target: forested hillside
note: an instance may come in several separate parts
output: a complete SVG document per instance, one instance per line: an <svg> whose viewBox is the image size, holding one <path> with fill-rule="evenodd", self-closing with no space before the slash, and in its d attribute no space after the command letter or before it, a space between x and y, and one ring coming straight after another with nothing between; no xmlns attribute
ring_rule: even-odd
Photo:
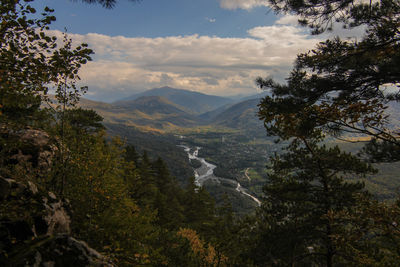
<svg viewBox="0 0 400 267"><path fill-rule="evenodd" d="M132 266L145 265L194 266L203 265L226 264L227 256L223 252L231 235L232 215L228 208L216 209L213 201L205 190L195 186L188 175L184 185L180 185L170 174L162 158L150 159L146 152L138 154L134 146L126 144L118 138L107 139L101 117L93 111L75 107L85 89L76 87L79 68L89 60L92 52L85 44L73 48L67 37L60 49L55 46L56 39L46 34L45 29L53 19L50 9L46 9L43 18L30 20L23 14L32 14L36 11L26 2L9 1L2 4L2 48L1 52L2 62L1 93L1 200L0 212L1 224L0 261L2 266L17 266L54 264L58 266L108 265ZM48 100L46 93L50 85L57 85L56 104L46 105ZM82 240L107 257L102 257L72 237ZM42 54L36 52L43 46L49 50ZM224 237L215 235L218 233L226 233ZM163 144L162 149L169 149Z"/></svg>
<svg viewBox="0 0 400 267"><path fill-rule="evenodd" d="M234 155L216 154L225 163L239 165L238 157L246 168L243 178L249 180L249 171L266 176L264 186L256 179L254 191L262 189L260 205L252 213L240 217L233 213L231 196L220 194L218 207L204 186L198 186L188 164L199 165L186 159L186 154L165 136L153 134L153 141L160 146L147 145L149 135L127 126L102 122L103 118L93 110L79 107L80 98L88 89L78 86L81 68L91 60L93 52L86 43L74 45L65 33L60 41L47 30L55 18L51 9L35 10L28 0L5 0L0 9L0 266L397 266L400 261L400 199L389 202L380 201L365 188L364 178L377 174L376 164L388 164L400 161L399 129L390 122L386 106L398 104L400 76L400 5L398 1L341 1L335 0L301 1L270 0L270 5L277 12L288 12L299 15L302 26L308 26L317 34L326 32L335 20L348 27L364 26L365 34L361 40L343 40L336 38L322 42L310 52L299 55L285 85L270 78L257 78L258 86L272 90L259 104L258 116L268 135L281 145L279 150L264 151L271 139L261 143L246 141ZM150 105L161 103L163 113L177 114L182 110L160 97L143 97L135 100L135 110L156 114ZM250 117L251 109L243 103L225 110L224 117L229 116L232 123L254 127ZM216 134L214 140L202 140L200 129L186 140L188 144L197 138L212 148L221 150L245 136L236 135L227 141L225 134ZM259 164L250 164L259 152L271 156L263 173ZM346 143L364 141L358 154L342 150ZM107 127L111 134L126 131L132 141L128 143L117 136L107 135ZM232 175L229 166L222 164L218 171L224 176ZM85 1L111 7L116 1ZM344 141L341 146L327 144L327 139ZM236 116L236 110L245 110L245 116ZM166 155L165 159L153 157L159 153ZM55 97L50 97L50 91L55 91ZM350 139L348 133L358 137Z"/></svg>

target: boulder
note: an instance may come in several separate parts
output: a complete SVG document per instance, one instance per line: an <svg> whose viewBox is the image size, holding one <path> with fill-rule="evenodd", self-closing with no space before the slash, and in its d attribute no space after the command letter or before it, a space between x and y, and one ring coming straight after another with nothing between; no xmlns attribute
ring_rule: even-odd
<svg viewBox="0 0 400 267"><path fill-rule="evenodd" d="M36 236L44 234L48 235L61 234L66 234L70 233L70 217L67 211L69 210L69 202L66 200L61 200L56 197L54 193L50 192L45 192L47 193L40 192L35 184L29 181L27 186L12 179L7 179L0 177L0 201L10 204L17 201L16 209L30 209L32 212L32 230L35 235ZM19 218L13 218L2 213L3 220L12 221ZM21 216L23 211L21 210Z"/></svg>
<svg viewBox="0 0 400 267"><path fill-rule="evenodd" d="M70 209L68 201L59 199L53 192L41 192L34 183L29 181L26 185L13 180L0 177L0 266L111 266L100 253L89 247L85 242L77 240L70 236L70 217L68 213Z"/></svg>
<svg viewBox="0 0 400 267"><path fill-rule="evenodd" d="M70 206L67 200L58 198L56 194L40 189L33 181L46 176L51 169L54 160L58 152L56 144L45 131L28 128L20 130L11 130L0 124L0 138L6 141L1 149L2 154L1 163L9 168L0 173L0 266L84 266L111 266L100 253L89 247L85 242L74 239L70 234ZM26 172L15 172L14 170L25 170Z"/></svg>
<svg viewBox="0 0 400 267"><path fill-rule="evenodd" d="M32 242L26 246L24 248L22 253L15 254L11 254L9 259L8 266L54 266L59 267L82 266L114 266L106 260L104 256L88 246L85 242L77 240L67 235L57 235Z"/></svg>
<svg viewBox="0 0 400 267"><path fill-rule="evenodd" d="M41 130L28 128L19 130L18 131L9 129L5 127L0 127L0 134L2 138L12 141L9 143L15 145L8 147L4 147L4 151L2 151L7 158L6 165L18 165L25 166L30 165L40 172L44 173L50 170L53 160L58 150L56 143L45 131Z"/></svg>
<svg viewBox="0 0 400 267"><path fill-rule="evenodd" d="M41 218L46 222L47 230L46 235L62 234L66 234L70 233L70 217L67 212L65 208L68 204L67 203L56 198L51 198L56 196L51 192L49 192L49 198L43 198L43 205L46 210L45 215Z"/></svg>

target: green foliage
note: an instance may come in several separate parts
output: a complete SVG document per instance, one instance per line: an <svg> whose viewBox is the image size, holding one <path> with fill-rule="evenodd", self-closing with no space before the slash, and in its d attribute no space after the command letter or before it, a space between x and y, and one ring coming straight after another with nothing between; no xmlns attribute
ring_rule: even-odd
<svg viewBox="0 0 400 267"><path fill-rule="evenodd" d="M92 110L87 110L80 108L75 109L71 109L65 110L65 119L70 126L77 134L84 133L95 133L105 129L102 123L103 118L94 111Z"/></svg>
<svg viewBox="0 0 400 267"><path fill-rule="evenodd" d="M312 28L315 33L320 33L332 27L332 22L341 22L345 27L366 26L366 33L361 41L345 41L338 38L322 42L314 49L307 53L298 55L294 69L283 86L270 79L257 79L260 88L272 88L272 96L265 97L260 104L259 116L264 122L268 134L291 143L281 155L274 155L267 183L264 188L265 198L261 208L251 224L255 226L251 233L256 245L245 255L254 258L255 265L330 266L336 265L357 266L382 266L395 264L399 254L396 248L398 240L397 230L390 229L390 223L397 229L398 210L396 206L374 201L363 189L363 184L348 180L374 170L355 155L341 152L338 147L328 148L321 143L327 135L337 138L346 138L346 133L372 138L371 142L364 150L364 157L374 161L396 161L400 146L398 133L391 128L386 110L389 102L398 100L399 67L399 1L338 1L334 0L310 1L271 1L277 12L291 12L301 16L301 23ZM389 84L394 88L394 94L385 91ZM393 219L389 224L384 218L390 213Z"/></svg>
<svg viewBox="0 0 400 267"><path fill-rule="evenodd" d="M73 208L72 225L74 234L85 240L99 251L103 251L115 258L123 258L133 251L140 254L150 254L149 245L141 246L140 241L145 244L156 235L158 230L152 224L155 219L155 211L141 210L132 197L124 180L126 174L133 177L137 174L125 168L125 162L122 157L123 151L120 141L116 140L109 144L103 141L105 136L101 133L94 135L80 135L76 138L70 140L69 148L68 161L65 169L66 173L66 184L64 194L71 202Z"/></svg>
<svg viewBox="0 0 400 267"><path fill-rule="evenodd" d="M51 23L55 18L52 14L53 10L48 7L38 16L28 0L22 1L3 1L0 10L0 89L0 124L2 128L2 133L0 137L0 152L3 159L16 151L23 151L27 144L16 141L10 142L9 138L21 130L29 127L47 129L52 128L52 120L56 114L50 114L48 109L41 108L43 102L48 101L47 93L49 89L55 86L59 88L73 87L75 92L65 96L65 100L70 99L74 102L79 96L75 83L79 79L78 72L79 68L89 60L92 52L85 43L73 49L70 40L65 39L63 47L57 49L57 40L55 36L49 36L47 32ZM9 161L1 160L1 167L4 171L10 167ZM35 172L31 165L26 167L27 172Z"/></svg>
<svg viewBox="0 0 400 267"><path fill-rule="evenodd" d="M73 78L69 85L75 87L74 81L80 78L77 74L80 66L90 59L91 50L84 44L72 49L71 42L66 39L63 48L57 48L56 37L47 35L50 23L56 19L52 14L53 10L46 7L39 18L35 18L36 10L30 5L28 0L22 1L3 1L0 11L0 60L1 64L0 81L1 89L0 93L1 123L25 125L34 123L42 118L37 116L42 100L46 100L46 95L50 86L66 83L65 77Z"/></svg>
<svg viewBox="0 0 400 267"><path fill-rule="evenodd" d="M207 236L214 225L214 207L211 197L203 190L198 188L193 185L186 190L182 189L170 175L166 165L160 158L152 162L145 153L140 157L136 152L133 146L127 146L123 151L120 143L108 144L104 142L102 136L85 135L87 139L82 139L82 134L79 139L74 139L78 144L68 147L76 149L76 155L68 157L73 161L68 164L67 170L72 172L67 179L66 195L74 208L75 233L97 249L104 252L113 257L122 264L144 264L149 263L162 265L186 262L185 257L194 257L187 250L186 241L179 238L176 234L180 227L189 227L196 230L202 235ZM196 260L205 260L200 258Z"/></svg>
<svg viewBox="0 0 400 267"><path fill-rule="evenodd" d="M0 106L1 110L0 117L0 176L28 183L34 182L44 192L52 191L70 202L72 235L85 241L114 260L120 266L152 265L157 266L224 266L227 259L224 255L226 247L219 245L217 252L209 242L221 243L214 233L219 233L218 228L226 228L222 221L228 220L217 216L213 201L204 188L197 188L192 181L186 189L182 189L170 174L167 166L161 158L153 161L145 151L141 157L133 146L126 146L117 137L111 140L105 136L102 118L94 111L75 107L81 94L86 92L86 87L78 88L76 84L79 79L79 70L90 58L91 50L84 44L74 48L70 39L65 34L62 48L56 48L56 38L47 35L48 25L55 20L50 9L46 7L42 18L35 19L35 11L27 1L3 1L1 6L0 45ZM7 210L11 219L32 220L42 212L32 208L37 199L18 198L13 201L1 202L1 219ZM20 130L28 127L35 139L39 133L43 138L30 144L21 140ZM50 87L55 88L57 104L43 109L42 103L49 101L47 94ZM42 163L39 155L42 151L49 161ZM13 153L24 160L15 160L9 156ZM107 6L114 1L96 1ZM9 244L14 252L18 249L17 245ZM174 149L162 148L172 155ZM187 165L186 155L180 151ZM0 253L5 255L2 246ZM4 223L0 220L0 229ZM185 234L179 229L186 229ZM195 248L196 241L200 246ZM43 129L38 131L35 127Z"/></svg>
<svg viewBox="0 0 400 267"><path fill-rule="evenodd" d="M397 144L387 141L382 141L380 142L376 140L378 139L372 139L369 143L365 145L361 153L361 155L365 156L372 162L396 162L400 161L400 150Z"/></svg>
<svg viewBox="0 0 400 267"><path fill-rule="evenodd" d="M186 225L199 232L207 234L209 229L213 226L213 222L215 213L215 205L214 201L209 194L205 189L206 188L196 186L194 182L194 177L189 184L186 189L184 200L185 205L184 207L186 220L185 221Z"/></svg>
<svg viewBox="0 0 400 267"><path fill-rule="evenodd" d="M163 135L152 133L139 131L137 128L129 127L119 124L111 124L105 123L108 133L113 136L120 136L124 138L128 144L130 144L135 147L138 154L143 153L145 150L151 158L156 158L161 157L166 163L171 174L176 178L180 185L186 185L188 182L188 177L193 176L193 171L187 159L187 155L182 148L176 146L176 137L169 135Z"/></svg>
<svg viewBox="0 0 400 267"><path fill-rule="evenodd" d="M370 26L374 24L376 20L386 21L395 20L395 12L398 11L398 5L397 1L390 0L372 1L337 0L293 0L289 1L283 0L268 0L274 10L278 13L293 13L300 16L299 23L304 26L308 26L312 29L314 34L318 34L328 30L332 30L335 23L341 23L344 28L352 28L362 25L366 25Z"/></svg>
<svg viewBox="0 0 400 267"><path fill-rule="evenodd" d="M326 218L331 212L348 211L355 205L357 195L362 193L363 183L351 183L344 180L346 176L357 176L373 169L350 154L340 152L339 147L329 148L319 145L312 140L301 140L293 143L287 148L288 152L272 159L271 174L268 175L268 181L264 188L265 197L261 209L257 212L260 220L260 230L263 237L257 245L255 251L258 255L255 261L259 264L276 262L282 265L290 265L313 264L331 266L337 253L337 249L333 244L331 237L336 231L336 225L344 221L330 221ZM259 249L266 249L270 252L261 258Z"/></svg>
<svg viewBox="0 0 400 267"><path fill-rule="evenodd" d="M102 5L104 8L111 9L116 6L117 0L81 0L82 2L92 4L97 4L95 3ZM136 2L141 0L131 0L129 1Z"/></svg>
<svg viewBox="0 0 400 267"><path fill-rule="evenodd" d="M259 116L265 123L269 133L278 135L286 139L293 135L294 131L301 131L306 137L314 128L336 137L340 137L344 132L373 138L378 141L371 145L371 149L382 141L384 146L389 143L394 150L399 151L398 133L389 124L389 117L385 112L390 102L398 101L399 65L400 55L398 26L399 22L400 6L398 1L384 0L368 4L361 1L354 5L352 1L328 1L302 1L298 2L274 1L284 9L301 15L310 15L324 19L333 19L336 15L350 26L361 25L366 26L366 35L359 41L345 41L338 38L322 42L314 49L307 53L298 55L294 68L289 77L286 85L277 84L271 79L257 79L260 87L272 88L273 96L264 98L260 105ZM320 28L324 21L315 21ZM392 86L392 90L387 91L388 86Z"/></svg>
<svg viewBox="0 0 400 267"><path fill-rule="evenodd" d="M398 203L388 204L369 199L368 197L361 195L357 198L357 203L352 213L344 212L331 213L327 218L330 221L338 220L342 222L349 222L346 224L341 224L338 228L338 233L332 236L336 247L340 250L339 256L342 261L348 262L348 266L394 266L398 263L400 256L397 249L399 245L400 240L398 224L400 217L400 212Z"/></svg>
<svg viewBox="0 0 400 267"><path fill-rule="evenodd" d="M35 114L38 110L41 102L41 98L40 94L46 94L48 89L45 85L49 83L53 78L51 72L50 56L47 55L56 48L56 38L45 35L45 31L50 23L56 19L51 15L52 10L48 8L44 10L42 18L36 19L29 19L37 11L29 5L29 1L3 1L0 10L0 60L1 64L0 79L0 102L1 114L0 119L2 123L32 123Z"/></svg>

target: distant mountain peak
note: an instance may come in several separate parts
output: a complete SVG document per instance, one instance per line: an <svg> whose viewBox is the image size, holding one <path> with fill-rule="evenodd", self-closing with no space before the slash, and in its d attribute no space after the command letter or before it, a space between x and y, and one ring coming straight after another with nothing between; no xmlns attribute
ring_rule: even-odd
<svg viewBox="0 0 400 267"><path fill-rule="evenodd" d="M173 103L171 102L166 98L162 96L142 96L138 98L133 101L140 103L138 102L151 102L149 101L157 102L155 101L162 102L167 102L171 104Z"/></svg>
<svg viewBox="0 0 400 267"><path fill-rule="evenodd" d="M185 90L183 89L173 88L169 86L161 86L163 87L155 88L152 90L157 89L162 89L169 90L167 89L180 90Z"/></svg>
<svg viewBox="0 0 400 267"><path fill-rule="evenodd" d="M115 105L119 105L120 103L137 99L144 96L157 96L164 97L170 102L180 107L184 110L190 113L195 114L200 114L209 111L213 110L224 105L232 102L232 100L228 98L217 96L209 95L198 92L182 89L178 89L167 86L151 89L141 93L135 94L120 101L114 102Z"/></svg>

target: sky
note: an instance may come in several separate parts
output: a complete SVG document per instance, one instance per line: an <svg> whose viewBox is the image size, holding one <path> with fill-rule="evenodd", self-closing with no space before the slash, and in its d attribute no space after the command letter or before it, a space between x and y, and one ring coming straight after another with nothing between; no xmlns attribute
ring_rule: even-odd
<svg viewBox="0 0 400 267"><path fill-rule="evenodd" d="M271 77L282 82L290 71L297 54L307 52L327 36L311 36L308 30L297 26L297 18L289 15L276 15L269 8L266 0L144 0L137 2L119 0L113 9L106 9L98 5L86 4L79 1L63 0L38 0L33 3L38 11L46 6L55 9L56 22L51 25L51 34L61 37L65 30L76 44L86 42L95 52L93 60L84 66L80 73L82 79L80 83L89 87L86 97L95 100L110 102L150 89L166 86L222 96L248 95L260 92L254 81L258 77ZM352 34L338 30L339 34L344 36Z"/></svg>

